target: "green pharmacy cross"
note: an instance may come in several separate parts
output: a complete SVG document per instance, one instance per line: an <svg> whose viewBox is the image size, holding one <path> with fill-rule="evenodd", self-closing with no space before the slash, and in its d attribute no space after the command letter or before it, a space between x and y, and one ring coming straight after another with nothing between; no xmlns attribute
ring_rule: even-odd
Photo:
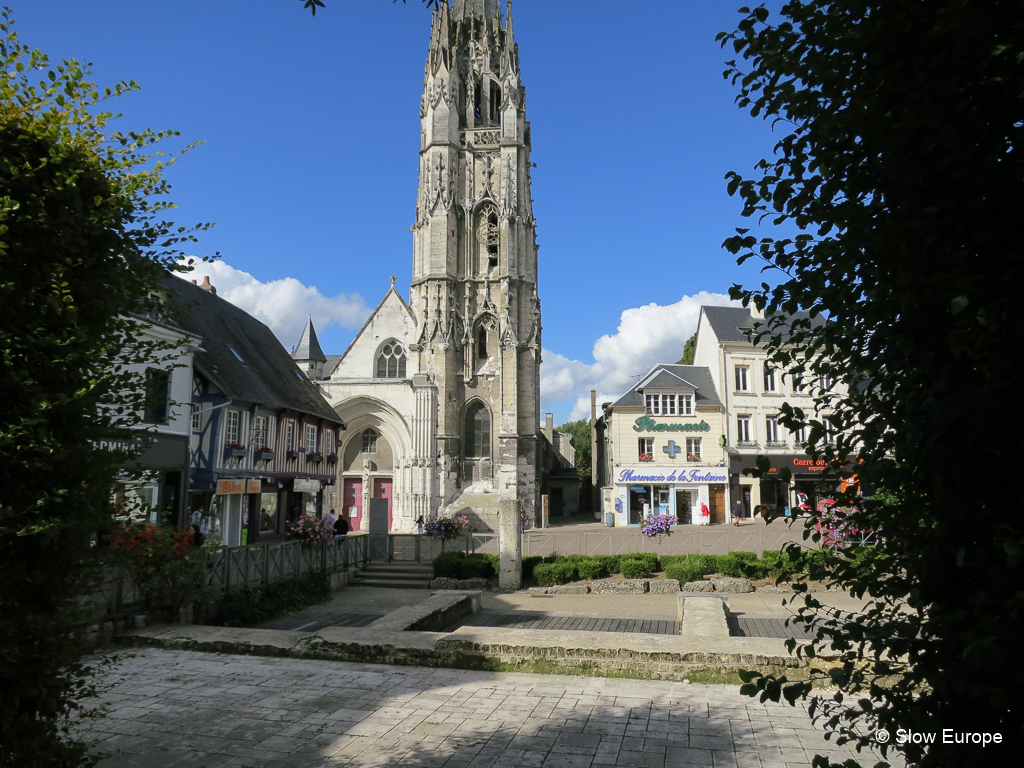
<svg viewBox="0 0 1024 768"><path fill-rule="evenodd" d="M674 440L670 440L667 445L663 449L663 451L670 456L671 459L674 459L677 453L681 452L683 449L675 444Z"/></svg>

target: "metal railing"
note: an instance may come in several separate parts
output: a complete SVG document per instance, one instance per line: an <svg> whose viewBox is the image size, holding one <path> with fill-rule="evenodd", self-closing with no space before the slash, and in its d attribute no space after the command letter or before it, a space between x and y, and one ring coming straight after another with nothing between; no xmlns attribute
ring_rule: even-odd
<svg viewBox="0 0 1024 768"><path fill-rule="evenodd" d="M477 553L498 554L498 535L494 533L466 533L453 540L445 542L425 535L415 534L389 534L386 552L387 562L404 562L429 563L444 551L463 551L469 554ZM382 552L376 559L384 559Z"/></svg>

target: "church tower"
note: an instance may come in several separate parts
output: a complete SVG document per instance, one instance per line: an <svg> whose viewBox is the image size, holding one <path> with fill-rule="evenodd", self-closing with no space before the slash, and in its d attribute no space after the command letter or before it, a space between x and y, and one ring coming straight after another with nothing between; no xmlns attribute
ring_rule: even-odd
<svg viewBox="0 0 1024 768"><path fill-rule="evenodd" d="M420 372L429 375L437 389L437 474L440 511L469 514L496 531L498 509L514 504L531 517L536 513L541 337L540 304L537 289L537 248L530 187L531 128L525 117L525 90L521 84L518 50L514 40L511 2L504 23L499 0L455 0L453 8L444 3L434 12L421 104L421 148L410 306L417 319L416 335L410 346Z"/></svg>

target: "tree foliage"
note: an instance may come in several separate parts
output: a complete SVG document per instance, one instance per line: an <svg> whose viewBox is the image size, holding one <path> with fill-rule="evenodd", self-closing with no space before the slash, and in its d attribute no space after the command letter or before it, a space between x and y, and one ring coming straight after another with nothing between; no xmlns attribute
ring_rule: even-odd
<svg viewBox="0 0 1024 768"><path fill-rule="evenodd" d="M684 365L692 365L694 360L695 351L696 333L694 333L685 343L682 358L675 364Z"/></svg>
<svg viewBox="0 0 1024 768"><path fill-rule="evenodd" d="M1003 747L898 745L914 765L999 765L1024 745L1024 678L1018 652L1024 645L1024 531L1012 499L1022 433L1005 422L1015 419L1017 295L1024 259L1014 226L1024 194L1024 28L1018 2L979 0L792 0L773 24L765 7L746 9L737 30L719 38L739 55L724 74L739 86L738 104L784 131L771 158L760 162L753 177L729 173L729 191L742 199L744 215L795 226L795 237L757 239L744 229L725 243L730 252L761 261L781 279L777 286L733 290L733 296L767 309L768 319L758 328L776 364L793 372L844 381L851 390L816 388L814 410L785 406L786 426L808 425L816 456L848 462L863 484L884 491L863 502L846 493L858 529L878 531L878 545L867 555L839 558L833 576L856 596L872 597L865 612L851 616L828 610L808 594L803 618L818 617L815 642L804 654L838 653L841 665L829 674L839 694L811 697L810 711L843 739L868 747L875 728L939 733L943 730L1003 733ZM746 692L795 701L812 693L810 683L753 675ZM786 320L798 308L827 319L821 326ZM835 445L825 444L827 423L840 433Z"/></svg>
<svg viewBox="0 0 1024 768"><path fill-rule="evenodd" d="M0 354L0 561L0 691L0 766L60 766L86 764L85 746L68 736L69 718L79 713L90 685L74 628L86 618L78 604L94 583L97 562L89 539L111 518L110 490L115 470L129 456L94 449L96 442L137 422L142 382L131 366L147 359L149 347L137 339L135 313L146 311L149 288L181 254L168 250L192 234L160 220L167 186L160 172L165 163L148 153L148 147L172 133L120 133L107 130L115 115L102 109L105 100L136 88L130 81L102 91L85 79L89 71L72 59L53 66L44 54L20 44L7 9L0 24Z"/></svg>
<svg viewBox="0 0 1024 768"><path fill-rule="evenodd" d="M570 435L576 452L575 465L579 480L579 508L581 512L590 512L592 503L591 469L592 465L591 444L591 428L589 420L582 419L577 421L569 422L557 427L556 431Z"/></svg>

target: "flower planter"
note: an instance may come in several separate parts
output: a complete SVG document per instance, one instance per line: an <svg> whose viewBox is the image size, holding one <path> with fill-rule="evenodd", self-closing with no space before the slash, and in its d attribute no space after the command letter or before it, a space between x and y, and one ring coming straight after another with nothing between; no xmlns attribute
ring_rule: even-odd
<svg viewBox="0 0 1024 768"><path fill-rule="evenodd" d="M225 451L225 458L243 458L246 454L246 450L243 448L234 448L228 447Z"/></svg>
<svg viewBox="0 0 1024 768"><path fill-rule="evenodd" d="M298 459L299 452L295 450L286 451L286 458L290 460Z"/></svg>
<svg viewBox="0 0 1024 768"><path fill-rule="evenodd" d="M318 464L322 462L324 458L322 453L306 453L306 461L309 463Z"/></svg>
<svg viewBox="0 0 1024 768"><path fill-rule="evenodd" d="M328 454L325 458L326 463L330 465L336 465L338 461L338 458L337 454Z"/></svg>
<svg viewBox="0 0 1024 768"><path fill-rule="evenodd" d="M261 451L263 450L255 452L255 461L272 461L275 455L274 451Z"/></svg>

